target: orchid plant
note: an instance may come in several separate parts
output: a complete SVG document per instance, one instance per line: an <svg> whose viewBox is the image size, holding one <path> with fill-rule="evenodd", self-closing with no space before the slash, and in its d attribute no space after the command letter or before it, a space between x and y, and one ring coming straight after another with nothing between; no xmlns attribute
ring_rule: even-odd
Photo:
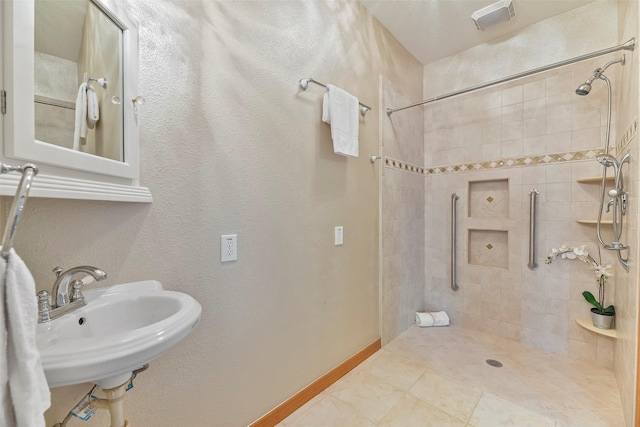
<svg viewBox="0 0 640 427"><path fill-rule="evenodd" d="M612 304L604 308L605 285L607 278L613 275L611 264L603 265L588 254L584 245L578 246L572 248L564 244L558 248L552 248L545 261L546 264L551 264L553 260L559 257L562 259L577 259L590 265L593 269L596 277L596 281L599 285L599 297L597 300L592 293L586 290L582 294L586 301L593 305L596 309L598 314L605 315L615 315L615 308Z"/></svg>

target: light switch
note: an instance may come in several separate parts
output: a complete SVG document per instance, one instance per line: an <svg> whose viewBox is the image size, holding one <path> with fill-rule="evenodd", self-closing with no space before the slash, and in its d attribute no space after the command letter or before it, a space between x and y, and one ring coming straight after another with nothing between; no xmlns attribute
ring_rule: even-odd
<svg viewBox="0 0 640 427"><path fill-rule="evenodd" d="M334 245L338 246L339 245L343 245L343 226L336 226L334 232Z"/></svg>

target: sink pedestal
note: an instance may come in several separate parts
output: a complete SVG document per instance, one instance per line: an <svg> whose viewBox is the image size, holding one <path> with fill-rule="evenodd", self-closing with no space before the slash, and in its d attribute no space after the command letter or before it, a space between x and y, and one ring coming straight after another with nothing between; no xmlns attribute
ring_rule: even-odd
<svg viewBox="0 0 640 427"><path fill-rule="evenodd" d="M124 399L129 380L117 387L109 389L103 389L106 396L104 399L98 399L93 401L92 405L97 408L109 409L111 423L109 427L128 427L129 423L124 418Z"/></svg>

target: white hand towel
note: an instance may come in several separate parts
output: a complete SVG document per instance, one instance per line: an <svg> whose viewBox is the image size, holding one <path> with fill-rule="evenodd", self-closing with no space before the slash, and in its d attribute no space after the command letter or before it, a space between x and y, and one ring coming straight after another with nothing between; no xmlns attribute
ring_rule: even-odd
<svg viewBox="0 0 640 427"><path fill-rule="evenodd" d="M22 427L45 427L44 412L50 407L50 393L36 344L37 310L37 301L35 295L35 282L27 267L12 248L4 272L4 283L7 320L7 361L9 376L9 387L11 403L17 426Z"/></svg>
<svg viewBox="0 0 640 427"><path fill-rule="evenodd" d="M79 88L76 100L75 111L74 140L72 149L78 151L80 150L80 138L86 138L87 134L87 87L86 83L82 83Z"/></svg>
<svg viewBox="0 0 640 427"><path fill-rule="evenodd" d="M87 107L87 115L86 119L88 128L93 130L99 118L99 106L98 97L96 92L90 84L86 89Z"/></svg>
<svg viewBox="0 0 640 427"><path fill-rule="evenodd" d="M356 97L339 88L329 84L323 98L323 113L322 120L331 125L331 132L334 148L334 152L341 155L353 157L358 157L359 149L358 143L359 125L359 102Z"/></svg>
<svg viewBox="0 0 640 427"><path fill-rule="evenodd" d="M417 312L415 316L415 324L420 327L444 326L448 326L450 322L448 316L443 310L439 312Z"/></svg>
<svg viewBox="0 0 640 427"><path fill-rule="evenodd" d="M11 400L9 388L7 349L7 332L8 320L5 308L5 288L6 262L4 258L0 257L0 426L11 426L15 425L15 418L13 412L13 406Z"/></svg>

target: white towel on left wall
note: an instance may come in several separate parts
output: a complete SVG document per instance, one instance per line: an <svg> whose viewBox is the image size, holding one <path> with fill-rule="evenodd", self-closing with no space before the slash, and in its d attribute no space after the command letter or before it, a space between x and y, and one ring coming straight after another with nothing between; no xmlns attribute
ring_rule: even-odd
<svg viewBox="0 0 640 427"><path fill-rule="evenodd" d="M45 427L44 412L50 407L50 393L36 344L37 310L37 302L35 296L35 281L26 266L12 248L8 261L0 260L0 290L5 303L5 309L0 321L2 328L6 333L6 347L2 347L0 358L6 360L6 367L0 364L0 368L6 368L7 378L5 379L0 370L0 399L0 406L3 410L0 416L1 425L24 427Z"/></svg>
<svg viewBox="0 0 640 427"><path fill-rule="evenodd" d="M337 154L353 157L358 157L359 151L359 102L356 97L337 87L329 84L323 98L323 111L322 120L331 125L331 133L333 141L334 151Z"/></svg>

